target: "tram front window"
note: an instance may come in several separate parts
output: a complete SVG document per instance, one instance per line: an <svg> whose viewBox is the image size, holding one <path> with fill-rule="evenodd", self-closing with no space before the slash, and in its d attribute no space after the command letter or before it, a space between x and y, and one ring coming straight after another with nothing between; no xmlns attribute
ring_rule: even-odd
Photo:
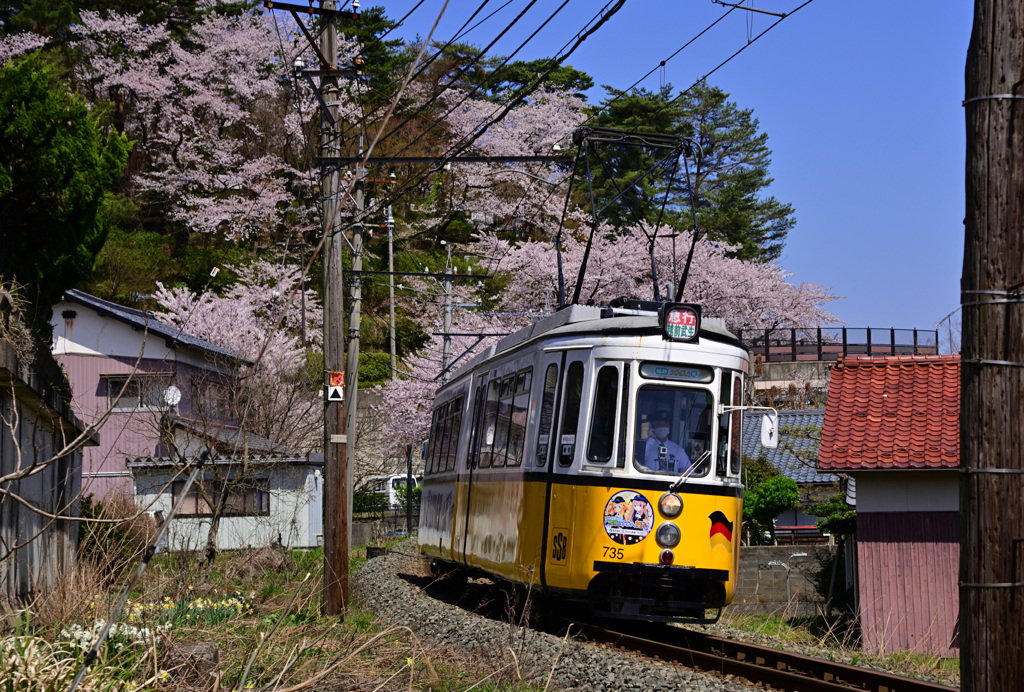
<svg viewBox="0 0 1024 692"><path fill-rule="evenodd" d="M705 476L711 467L708 451L711 450L711 425L713 409L713 398L707 390L655 385L645 385L639 389L637 397L634 454L634 466L644 472L677 476L686 473L691 477ZM690 470L692 464L697 464L696 468Z"/></svg>

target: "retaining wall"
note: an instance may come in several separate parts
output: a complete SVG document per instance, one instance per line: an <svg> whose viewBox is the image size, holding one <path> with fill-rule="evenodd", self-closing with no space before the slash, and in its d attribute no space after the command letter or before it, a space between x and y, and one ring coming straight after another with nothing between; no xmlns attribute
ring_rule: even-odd
<svg viewBox="0 0 1024 692"><path fill-rule="evenodd" d="M740 570L737 592L728 610L733 613L760 614L815 615L818 609L824 605L824 599L815 591L814 576L820 568L819 558L836 548L824 545L742 547L740 555ZM787 593L787 564L789 565L788 574L789 595Z"/></svg>

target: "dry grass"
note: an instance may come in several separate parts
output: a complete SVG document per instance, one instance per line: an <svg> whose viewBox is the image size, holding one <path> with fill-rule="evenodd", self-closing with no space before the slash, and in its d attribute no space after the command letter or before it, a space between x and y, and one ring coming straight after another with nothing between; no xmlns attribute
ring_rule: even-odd
<svg viewBox="0 0 1024 692"><path fill-rule="evenodd" d="M32 615L33 626L44 628L63 626L67 623L83 621L92 617L96 611L93 605L97 597L105 593L104 579L95 563L90 560L79 561L74 572L59 575L56 581L54 590L48 593L39 591L26 608ZM11 618L16 613L8 612L1 622L9 628L12 624Z"/></svg>
<svg viewBox="0 0 1024 692"><path fill-rule="evenodd" d="M94 547L53 592L38 597L22 609L0 613L0 654L4 655L0 680L28 679L37 674L39 682L17 690L65 689L78 670L98 623L114 616L118 626L101 649L99 659L86 676L79 690L159 690L244 689L298 692L302 690L482 690L487 692L535 689L518 682L510 672L475 666L473 661L453 659L447 652L439 664L407 628L377 629L373 614L352 611L342 620L320 616L323 551L286 553L271 548L222 554L209 571L197 556L157 555L130 596L123 613L112 612L127 574L137 570L137 546L152 538L143 522L101 532ZM220 655L215 679L200 673L196 661L178 662L171 654L183 644L214 641ZM130 516L132 507L106 509ZM353 568L366 553L355 549ZM120 540L128 545L106 545Z"/></svg>
<svg viewBox="0 0 1024 692"><path fill-rule="evenodd" d="M727 608L720 622L725 626L766 636L784 645L818 648L825 657L858 665L866 664L906 676L937 678L947 685L959 686L959 659L940 657L912 652L899 652L883 654L865 652L861 647L859 633L853 621L837 617L828 622L822 617L787 617L783 615L752 615L730 614Z"/></svg>

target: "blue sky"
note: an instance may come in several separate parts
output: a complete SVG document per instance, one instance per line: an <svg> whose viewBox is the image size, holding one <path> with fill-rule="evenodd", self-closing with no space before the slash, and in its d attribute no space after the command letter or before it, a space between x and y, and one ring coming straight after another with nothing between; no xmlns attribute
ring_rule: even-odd
<svg viewBox="0 0 1024 692"><path fill-rule="evenodd" d="M797 225L790 233L781 262L795 280L827 285L844 299L833 304L833 312L851 327L930 328L958 306L963 247L965 133L962 108L964 64L973 16L973 3L815 0L787 18L709 78L709 82L723 88L740 107L753 109L773 151L771 195L795 207ZM627 0L623 8L569 59L569 63L593 76L595 82L625 89L728 10L710 0ZM678 91L691 85L776 20L772 17L738 10L666 64L664 79ZM556 54L594 15L604 3L574 0L515 57L527 60ZM556 8L555 2L538 2L492 54L507 55ZM466 42L485 46L528 2L511 0L506 8L464 37ZM434 38L446 41L480 4L475 0L451 0ZM444 2L427 0L398 32L407 39L426 35ZM415 0L374 0L396 21L413 7ZM754 8L791 13L803 0L753 0ZM657 70L641 86L657 90L662 76ZM605 92L596 86L589 99L598 102ZM482 14L503 4L492 0Z"/></svg>

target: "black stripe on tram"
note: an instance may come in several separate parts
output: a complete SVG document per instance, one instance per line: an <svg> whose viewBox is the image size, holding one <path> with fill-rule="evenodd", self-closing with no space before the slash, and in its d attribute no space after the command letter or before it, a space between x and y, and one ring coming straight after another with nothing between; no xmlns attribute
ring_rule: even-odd
<svg viewBox="0 0 1024 692"><path fill-rule="evenodd" d="M645 490L666 491L675 478L654 479L631 476L598 476L550 473L542 469L534 471L523 471L519 469L497 471L477 468L473 472L472 483L534 483L583 486L588 487L612 487ZM688 482L677 489L677 493L741 498L744 494L744 486L718 483L712 484ZM442 485L455 481L455 475L450 473L424 479L424 488L435 484Z"/></svg>

